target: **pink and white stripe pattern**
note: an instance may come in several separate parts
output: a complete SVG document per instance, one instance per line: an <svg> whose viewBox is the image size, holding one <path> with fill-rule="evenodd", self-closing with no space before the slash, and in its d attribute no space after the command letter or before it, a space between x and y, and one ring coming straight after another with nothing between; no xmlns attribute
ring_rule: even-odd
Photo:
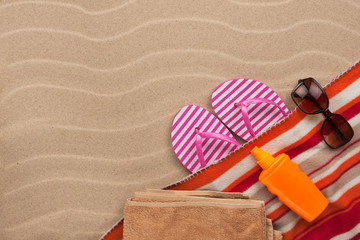
<svg viewBox="0 0 360 240"><path fill-rule="evenodd" d="M182 108L177 114L173 122L171 134L172 144L176 154L185 167L192 172L197 172L200 168L200 163L197 155L195 143L196 137L195 128L198 128L200 132L209 132L222 134L232 138L233 137L229 130L211 113L204 108L194 105L189 105ZM226 156L231 152L238 148L233 144L219 140L213 139L202 139L202 149L205 161L207 166Z"/></svg>
<svg viewBox="0 0 360 240"><path fill-rule="evenodd" d="M264 84L255 80L249 79L235 79L224 82L213 91L212 98L212 104L215 112L224 124L240 137L247 141L253 139L244 123L240 107L235 107L233 103L238 103L245 100L255 98L263 98L271 100L280 105L280 106L287 115L289 111L282 100L280 98L273 90ZM276 106L265 103L260 103L258 104L254 104L247 107L250 122L256 136L257 135L284 117L280 110Z"/></svg>

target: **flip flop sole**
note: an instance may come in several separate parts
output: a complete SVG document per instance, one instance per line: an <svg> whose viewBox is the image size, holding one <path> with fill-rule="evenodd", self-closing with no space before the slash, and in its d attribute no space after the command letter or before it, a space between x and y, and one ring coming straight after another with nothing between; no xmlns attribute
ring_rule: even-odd
<svg viewBox="0 0 360 240"><path fill-rule="evenodd" d="M195 128L198 128L202 132L209 132L222 134L232 138L233 137L229 130L211 113L204 108L194 105L189 105L182 108L175 117L173 122L171 134L172 144L176 154L185 167L192 172L197 172L200 168L200 164L196 150L195 139L196 141L196 135ZM237 148L234 144L214 139L202 139L202 149L205 161L207 166L224 157Z"/></svg>
<svg viewBox="0 0 360 240"><path fill-rule="evenodd" d="M212 98L212 105L215 112L224 124L236 134L247 142L253 138L250 134L244 123L240 107L235 107L234 104L248 99L257 98L263 98L271 100L280 105L280 106L287 115L289 111L282 100L280 98L273 90L264 84L258 81L250 79L235 79L224 82L213 91ZM285 116L280 111L276 106L264 103L257 103L259 104L254 104L247 107L250 122L256 136L257 135L264 131Z"/></svg>

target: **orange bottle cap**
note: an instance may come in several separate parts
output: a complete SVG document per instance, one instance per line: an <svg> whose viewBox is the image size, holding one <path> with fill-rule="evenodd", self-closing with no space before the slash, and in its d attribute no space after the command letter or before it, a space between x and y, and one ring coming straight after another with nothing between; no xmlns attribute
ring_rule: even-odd
<svg viewBox="0 0 360 240"><path fill-rule="evenodd" d="M257 160L258 165L263 169L267 169L268 168L274 163L275 159L272 155L267 152L263 151L256 146L251 151L251 152L255 157Z"/></svg>

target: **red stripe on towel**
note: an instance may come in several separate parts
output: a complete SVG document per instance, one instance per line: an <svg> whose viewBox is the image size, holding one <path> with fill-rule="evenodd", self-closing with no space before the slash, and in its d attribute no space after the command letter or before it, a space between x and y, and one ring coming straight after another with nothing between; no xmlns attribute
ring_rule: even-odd
<svg viewBox="0 0 360 240"><path fill-rule="evenodd" d="M347 221L350 219L357 219L360 215L360 198L356 198L345 208L343 208L335 212L331 215L324 219L321 224L313 226L309 228L303 233L295 236L294 240L297 239L329 239L344 232L346 232L355 227L359 223L356 221Z"/></svg>

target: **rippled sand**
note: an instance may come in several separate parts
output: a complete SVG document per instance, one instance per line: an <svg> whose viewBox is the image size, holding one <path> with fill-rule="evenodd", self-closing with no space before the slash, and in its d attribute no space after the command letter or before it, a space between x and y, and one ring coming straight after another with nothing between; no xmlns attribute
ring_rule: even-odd
<svg viewBox="0 0 360 240"><path fill-rule="evenodd" d="M136 191L148 188L159 188L178 180L189 174L177 159L171 147L170 136L171 123L178 109L188 104L196 104L211 110L210 97L213 89L223 81L234 78L254 78L267 84L279 94L291 110L294 106L289 94L299 78L313 76L323 84L343 71L359 58L360 34L360 2L355 0L321 1L270 0L180 1L113 0L109 1L84 0L56 1L12 1L0 0L0 122L1 198L0 239L97 239L122 217L124 200Z"/></svg>

